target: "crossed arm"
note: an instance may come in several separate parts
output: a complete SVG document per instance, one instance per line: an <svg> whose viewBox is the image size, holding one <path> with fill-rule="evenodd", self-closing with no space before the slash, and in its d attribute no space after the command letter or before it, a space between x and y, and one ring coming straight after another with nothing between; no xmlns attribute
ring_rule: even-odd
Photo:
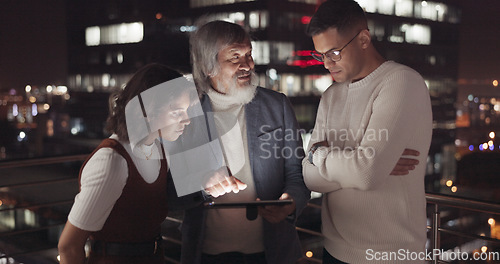
<svg viewBox="0 0 500 264"><path fill-rule="evenodd" d="M395 166L391 172L390 175L397 176L405 175L409 174L409 171L414 170L415 166L419 164L419 160L411 158L407 158L404 156L413 156L417 157L420 155L419 151L411 149L405 149L401 155L401 157L397 162ZM328 147L330 146L326 140L324 141L318 142L314 144L310 147L312 148L321 146Z"/></svg>
<svg viewBox="0 0 500 264"><path fill-rule="evenodd" d="M318 109L316 124L311 141L311 145L320 146L314 156L314 165L307 160L303 160L304 176L307 186L312 190L325 193L337 190L341 188L353 188L363 190L368 190L374 188L383 182L386 178L406 175L418 165L423 160L419 152L414 149L422 150L415 144L410 142L415 139L416 128L420 125L427 125L425 122L427 118L425 109L419 103L425 94L419 86L414 89L399 89L411 81L405 81L400 85L394 85L381 90L370 109L369 119L366 130L377 131L387 131L387 137L390 141L366 139L366 134L359 143L359 147L343 148L333 147L327 143L325 131L328 122L330 107L325 107L330 102L322 100ZM397 81L409 79L418 84L420 79L407 77ZM425 117L421 117L415 113L421 113ZM412 145L411 149L406 149ZM377 154L370 153L369 150Z"/></svg>

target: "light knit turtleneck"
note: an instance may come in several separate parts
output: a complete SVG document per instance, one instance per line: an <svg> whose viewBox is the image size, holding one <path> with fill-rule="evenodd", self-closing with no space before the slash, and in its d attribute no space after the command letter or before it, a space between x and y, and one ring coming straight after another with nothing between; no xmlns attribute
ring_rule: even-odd
<svg viewBox="0 0 500 264"><path fill-rule="evenodd" d="M216 112L221 111L226 111L234 107L241 107L246 104L250 102L253 98L255 94L256 88L255 86L249 86L245 88L239 88L244 90L231 93L223 94L219 92L214 89L210 89L207 93L211 101L213 110Z"/></svg>
<svg viewBox="0 0 500 264"><path fill-rule="evenodd" d="M257 197L248 155L247 134L244 102L243 104L240 96L235 96L219 93L211 89L208 93L214 113L215 124L221 140L226 163L235 177L247 184L247 188L236 194L230 193L217 198L216 201L225 202L243 202L254 201ZM216 254L234 251L250 254L248 253L264 252L263 237L263 223L260 215L255 221L250 221L246 219L246 211L243 207L242 209L209 209L207 215L207 227L206 234L203 245L203 252L209 254Z"/></svg>

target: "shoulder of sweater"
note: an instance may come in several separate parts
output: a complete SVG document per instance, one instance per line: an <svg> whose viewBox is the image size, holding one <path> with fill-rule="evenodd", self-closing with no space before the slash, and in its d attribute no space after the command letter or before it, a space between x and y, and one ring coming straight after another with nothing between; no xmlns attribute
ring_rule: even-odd
<svg viewBox="0 0 500 264"><path fill-rule="evenodd" d="M420 73L417 72L417 71L410 67L403 64L398 63L393 61L388 61L387 63L386 61L387 67L385 67L386 74L390 74L407 73L413 74L421 77Z"/></svg>
<svg viewBox="0 0 500 264"><path fill-rule="evenodd" d="M377 90L384 89L382 88L392 87L395 80L404 80L405 84L403 88L412 89L417 86L421 86L424 80L418 72L411 68L405 65L392 61L386 61L371 73L367 76L361 80L351 84L349 88L371 87ZM421 79L421 82L417 81Z"/></svg>
<svg viewBox="0 0 500 264"><path fill-rule="evenodd" d="M333 82L323 93L321 97L324 98L328 98L332 96L335 92L336 91L342 88L342 87L347 88L347 84L345 83L343 83Z"/></svg>

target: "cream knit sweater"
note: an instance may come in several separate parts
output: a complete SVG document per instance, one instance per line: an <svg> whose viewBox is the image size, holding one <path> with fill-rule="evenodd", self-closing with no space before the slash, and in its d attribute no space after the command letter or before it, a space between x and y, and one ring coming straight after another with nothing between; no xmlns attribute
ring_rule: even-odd
<svg viewBox="0 0 500 264"><path fill-rule="evenodd" d="M304 180L309 189L324 193L322 208L322 231L325 237L324 245L328 252L336 258L349 263L409 263L406 252L424 252L426 240L426 221L424 181L426 161L432 133L432 113L428 90L421 76L410 68L388 60L362 80L352 83L335 83L323 94L319 107L315 126L309 146L319 141L328 140L330 147L320 147L314 152L313 165L304 159L303 164ZM406 147L420 151L419 165L406 176L388 176ZM380 261L385 254L392 254L388 261Z"/></svg>

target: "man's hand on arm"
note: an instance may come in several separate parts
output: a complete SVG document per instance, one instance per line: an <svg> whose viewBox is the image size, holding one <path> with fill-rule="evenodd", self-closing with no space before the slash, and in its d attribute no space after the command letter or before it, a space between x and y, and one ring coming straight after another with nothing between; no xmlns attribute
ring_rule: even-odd
<svg viewBox="0 0 500 264"><path fill-rule="evenodd" d="M318 142L316 142L313 146L313 147L317 146L318 147L324 146L325 147L329 147L329 145L327 141L325 139L324 141Z"/></svg>
<svg viewBox="0 0 500 264"><path fill-rule="evenodd" d="M419 151L411 149L405 149L401 155L401 156L397 163L390 174L390 175L395 176L399 176L408 175L410 171L414 170L416 166L420 162L415 158L404 157L407 156L412 156L417 157L420 155ZM313 157L309 157L309 155L313 155L315 150L319 147L328 147L329 145L327 141L320 141L322 142L317 142L312 146L309 154L308 154L309 161L313 164L311 161Z"/></svg>
<svg viewBox="0 0 500 264"><path fill-rule="evenodd" d="M390 174L390 175L395 176L400 176L409 174L410 171L415 169L415 166L419 164L419 160L411 158L406 158L403 156L413 156L417 157L421 154L418 151L410 149L405 149L397 163Z"/></svg>
<svg viewBox="0 0 500 264"><path fill-rule="evenodd" d="M260 215L269 222L275 224L280 222L284 220L288 216L294 213L296 209L295 202L291 196L287 193L283 193L279 199L280 200L285 200L292 199L293 202L291 204L275 206L274 205L270 206L260 206L258 207L258 211L259 215ZM261 200L258 197L257 200Z"/></svg>
<svg viewBox="0 0 500 264"><path fill-rule="evenodd" d="M324 146L325 147L329 147L329 145L327 141L325 139L324 141L318 142L312 145L308 153L307 154L307 158L310 163L314 165L313 160L313 155L317 148Z"/></svg>

